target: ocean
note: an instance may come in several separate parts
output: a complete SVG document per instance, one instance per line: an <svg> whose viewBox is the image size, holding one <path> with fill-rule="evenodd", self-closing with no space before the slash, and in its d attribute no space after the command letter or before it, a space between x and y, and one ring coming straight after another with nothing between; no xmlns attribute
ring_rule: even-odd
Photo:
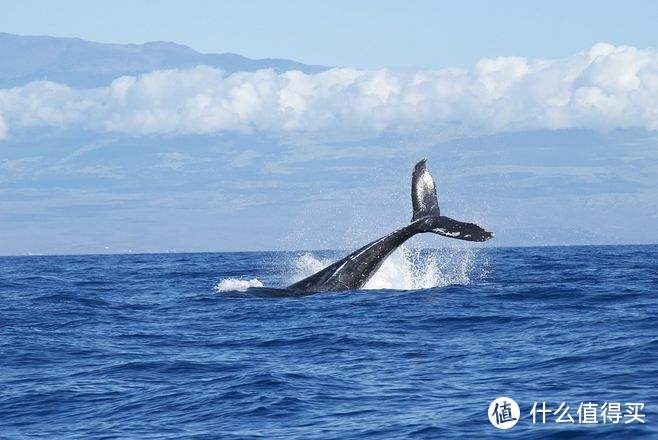
<svg viewBox="0 0 658 440"><path fill-rule="evenodd" d="M343 252L269 252L0 257L0 438L217 438L386 439L409 438L658 438L658 245L510 248L451 248L420 251L404 248L391 257L364 290L293 297L266 288L284 286L322 267ZM490 422L490 403L499 396L517 402L521 413L510 429L500 430ZM531 408L547 407L545 424ZM585 416L585 406L594 407L596 424Z"/></svg>

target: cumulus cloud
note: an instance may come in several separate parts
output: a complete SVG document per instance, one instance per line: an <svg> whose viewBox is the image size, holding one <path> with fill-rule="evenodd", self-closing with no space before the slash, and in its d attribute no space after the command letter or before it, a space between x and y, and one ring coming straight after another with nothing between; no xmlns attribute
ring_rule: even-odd
<svg viewBox="0 0 658 440"><path fill-rule="evenodd" d="M215 133L224 131L311 132L389 132L457 131L477 134L530 129L552 129L578 127L599 129L637 127L658 130L658 51L600 43L590 49L565 58L548 60L505 57L481 60L471 69L446 69L403 72L338 68L315 74L292 71L278 74L271 70L235 73L227 76L222 71L206 67L183 70L157 71L135 77L127 76L116 79L107 87L79 90L47 81L34 82L18 88L0 90L0 138L7 136L8 131L39 126L61 126L140 135L149 134Z"/></svg>
<svg viewBox="0 0 658 440"><path fill-rule="evenodd" d="M0 140L1 140L7 137L7 127L5 122L4 119L0 113Z"/></svg>

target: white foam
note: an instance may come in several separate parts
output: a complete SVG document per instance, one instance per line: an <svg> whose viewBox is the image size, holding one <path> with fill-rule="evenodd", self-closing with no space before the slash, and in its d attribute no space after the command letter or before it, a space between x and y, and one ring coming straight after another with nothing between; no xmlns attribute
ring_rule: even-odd
<svg viewBox="0 0 658 440"><path fill-rule="evenodd" d="M462 285L469 284L472 280L481 278L484 274L484 270L476 264L476 252L469 248L448 248L422 251L401 246L398 250L391 255L364 287L364 289L384 289L407 290L423 289L457 284ZM290 282L294 282L309 276L332 263L331 259L320 259L309 253L305 253L292 261L293 276Z"/></svg>
<svg viewBox="0 0 658 440"><path fill-rule="evenodd" d="M263 287L263 283L256 278L250 280L231 278L226 278L217 283L214 287L214 291L221 292L237 291L241 292L245 291L249 288L256 287Z"/></svg>
<svg viewBox="0 0 658 440"><path fill-rule="evenodd" d="M317 272L331 264L333 260L327 259L321 259L316 257L310 253L307 252L297 257L293 261L293 277L294 281L297 281L307 277Z"/></svg>

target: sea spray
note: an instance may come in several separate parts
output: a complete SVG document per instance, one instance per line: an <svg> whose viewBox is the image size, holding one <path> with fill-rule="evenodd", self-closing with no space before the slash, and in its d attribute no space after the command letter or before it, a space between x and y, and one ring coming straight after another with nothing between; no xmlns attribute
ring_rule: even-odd
<svg viewBox="0 0 658 440"><path fill-rule="evenodd" d="M478 261L477 250L469 248L418 249L408 248L403 245L384 261L381 267L367 283L363 289L384 289L407 290L424 289L457 284L464 285L468 284L474 279L481 279L485 272L486 261ZM319 258L310 253L305 253L292 260L292 272L291 283L307 277L329 265L336 260Z"/></svg>
<svg viewBox="0 0 658 440"><path fill-rule="evenodd" d="M379 289L408 290L426 289L451 285L467 285L486 276L488 264L486 256L480 256L477 249L456 247L436 249L420 249L410 248L403 245L384 261L380 268L363 288L371 290ZM324 258L306 251L289 259L280 260L280 267L283 285L269 286L281 288L314 274L340 258L340 253L333 258ZM221 280L213 287L216 292L243 292L252 287L263 287L263 283L258 278L244 279L230 277Z"/></svg>
<svg viewBox="0 0 658 440"><path fill-rule="evenodd" d="M263 287L263 283L259 280L255 278L249 280L245 279L231 278L225 278L220 281L214 286L214 290L218 292L234 292L236 291L241 292L253 287Z"/></svg>

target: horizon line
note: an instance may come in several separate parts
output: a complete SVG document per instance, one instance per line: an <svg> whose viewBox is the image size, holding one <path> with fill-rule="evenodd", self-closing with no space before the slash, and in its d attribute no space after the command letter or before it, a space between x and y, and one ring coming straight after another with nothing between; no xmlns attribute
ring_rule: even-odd
<svg viewBox="0 0 658 440"><path fill-rule="evenodd" d="M56 257L111 256L128 256L151 255L167 255L214 254L237 254L260 253L278 253L321 252L341 252L348 251L352 248L338 249L303 249L279 250L271 249L263 250L219 251L152 251L104 253L100 252L80 253L62 253L4 254L0 254L0 258L35 257ZM458 249L514 249L572 247L615 247L648 246L658 246L658 243L618 243L616 244L551 244L529 245L520 245L484 246L480 247L472 246L457 246L427 247L413 247L410 249L421 250Z"/></svg>

